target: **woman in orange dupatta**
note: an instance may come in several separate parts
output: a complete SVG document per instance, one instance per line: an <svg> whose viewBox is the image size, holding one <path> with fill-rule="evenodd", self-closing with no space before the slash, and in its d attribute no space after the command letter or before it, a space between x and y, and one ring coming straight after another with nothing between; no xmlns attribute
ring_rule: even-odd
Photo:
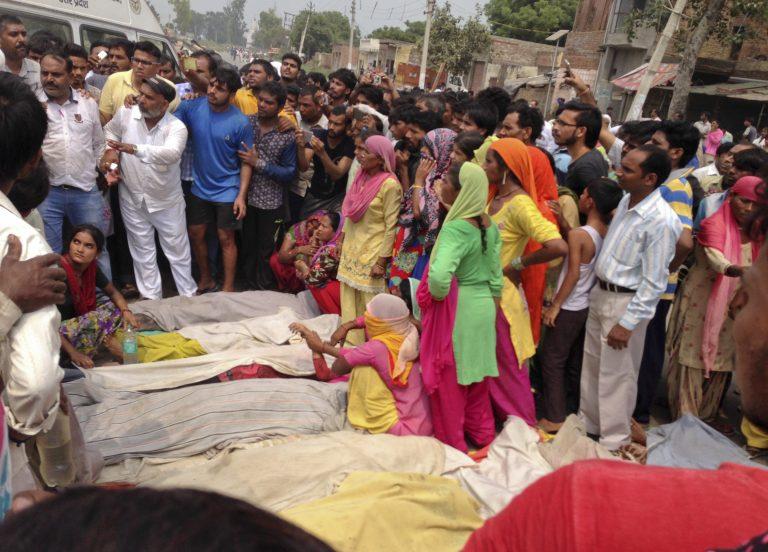
<svg viewBox="0 0 768 552"><path fill-rule="evenodd" d="M543 215L541 201L538 196L529 150L522 141L514 138L504 138L491 145L484 167L489 181L496 185L496 194L488 208L489 215L498 225L502 240L501 263L506 277L502 292L501 307L497 320L497 353L499 377L490 380L492 404L498 417L503 418L511 414L517 415L532 425L536 424L534 404L525 362L534 355L533 322L540 322L547 262L567 255L567 245L561 237L556 224ZM535 249L527 254L525 247L535 241ZM518 288L522 281L523 292Z"/></svg>

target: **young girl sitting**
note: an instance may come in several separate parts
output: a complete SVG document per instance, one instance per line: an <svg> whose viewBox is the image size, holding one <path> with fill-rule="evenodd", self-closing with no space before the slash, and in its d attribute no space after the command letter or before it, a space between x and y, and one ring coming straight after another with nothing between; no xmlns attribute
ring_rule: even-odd
<svg viewBox="0 0 768 552"><path fill-rule="evenodd" d="M410 313L404 301L398 297L387 294L379 294L368 303L364 316L342 325L332 337L332 343L343 341L351 329L365 329L368 340L360 346L349 348L338 348L323 342L316 333L297 323L290 328L302 335L313 353L317 377L323 382L350 373L348 400L348 419L353 426L374 433L389 433L397 435L433 435L428 399L424 391L417 359L419 340L418 331L411 322ZM329 355L336 358L329 370L323 355Z"/></svg>

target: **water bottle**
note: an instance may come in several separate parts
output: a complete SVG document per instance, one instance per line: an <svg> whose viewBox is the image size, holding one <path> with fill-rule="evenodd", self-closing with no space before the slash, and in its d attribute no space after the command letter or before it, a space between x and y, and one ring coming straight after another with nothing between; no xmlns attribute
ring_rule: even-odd
<svg viewBox="0 0 768 552"><path fill-rule="evenodd" d="M139 362L138 357L138 352L137 335L130 324L126 324L126 328L124 333L122 342L123 364L135 364Z"/></svg>
<svg viewBox="0 0 768 552"><path fill-rule="evenodd" d="M52 428L47 432L39 435L36 440L40 458L40 473L46 485L50 487L63 487L73 483L75 476L75 469L72 457L71 440L69 418L63 411L59 410Z"/></svg>

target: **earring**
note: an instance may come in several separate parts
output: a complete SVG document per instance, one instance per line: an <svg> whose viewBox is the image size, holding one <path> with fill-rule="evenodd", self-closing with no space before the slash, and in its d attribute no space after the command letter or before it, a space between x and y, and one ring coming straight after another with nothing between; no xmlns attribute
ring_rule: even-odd
<svg viewBox="0 0 768 552"><path fill-rule="evenodd" d="M502 182L502 187L505 187L506 183L507 176L508 172L506 171L504 171Z"/></svg>

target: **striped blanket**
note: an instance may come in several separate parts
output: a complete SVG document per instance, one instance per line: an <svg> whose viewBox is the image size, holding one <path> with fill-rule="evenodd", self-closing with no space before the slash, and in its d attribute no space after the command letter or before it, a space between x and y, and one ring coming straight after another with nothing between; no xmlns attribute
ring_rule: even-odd
<svg viewBox="0 0 768 552"><path fill-rule="evenodd" d="M146 457L182 458L196 454L237 441L253 442L275 437L299 434L312 434L346 429L346 384L331 384L301 379L256 379L190 386L150 393L105 390L82 380L64 384L81 426L86 445L99 451L109 465L127 458Z"/></svg>

